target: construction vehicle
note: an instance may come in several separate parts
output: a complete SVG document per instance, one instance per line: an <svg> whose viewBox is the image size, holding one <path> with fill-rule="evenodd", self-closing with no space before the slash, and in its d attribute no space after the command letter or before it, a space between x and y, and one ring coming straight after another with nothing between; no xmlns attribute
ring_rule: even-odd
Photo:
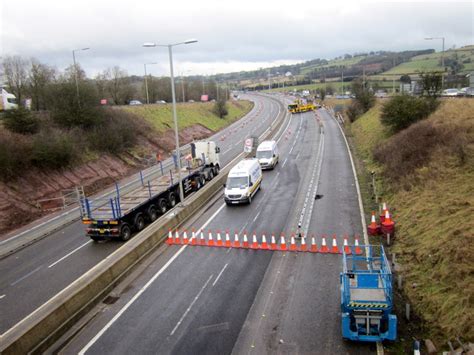
<svg viewBox="0 0 474 355"><path fill-rule="evenodd" d="M129 191L116 185L115 192L112 197L102 198L88 198L80 196L80 207L82 220L86 227L86 235L95 241L107 239L120 239L125 241L131 238L133 232L137 232L145 228L146 224L152 222L172 208L180 201L179 181L176 173L164 174L162 169L162 176L146 181L140 171L140 186ZM186 165L181 171L181 182L185 198L193 192L198 190L220 172L219 149L214 142L210 141L191 142L191 153L186 159Z"/></svg>
<svg viewBox="0 0 474 355"><path fill-rule="evenodd" d="M397 317L391 313L393 307L392 286L392 275L389 262L386 257L383 246L368 245L364 246L350 246L348 250L344 250L343 257L343 270L340 276L341 304L342 316L342 334L343 338L355 341L372 342L387 340L395 340L397 335Z"/></svg>
<svg viewBox="0 0 474 355"><path fill-rule="evenodd" d="M300 99L296 99L293 104L288 105L288 111L293 114L296 113L300 113L305 112L312 111L316 109L316 107L312 101L308 99L304 101Z"/></svg>

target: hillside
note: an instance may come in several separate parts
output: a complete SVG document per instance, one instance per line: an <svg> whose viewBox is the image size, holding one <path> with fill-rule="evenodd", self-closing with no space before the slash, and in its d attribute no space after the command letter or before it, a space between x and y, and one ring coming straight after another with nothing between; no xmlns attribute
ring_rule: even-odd
<svg viewBox="0 0 474 355"><path fill-rule="evenodd" d="M112 185L116 181L135 173L148 166L148 157L155 157L158 152L166 159L174 148L174 139L173 122L170 110L170 104L163 105L123 106L111 108L111 110L126 112L126 116L117 113L113 116L123 119L119 127L134 135L127 146L115 152L116 139L108 137L115 134L104 129L90 132L76 128L72 130L54 126L46 117L42 119L43 126L38 133L26 135L11 132L0 125L0 169L2 173L0 180L0 233L3 234L30 222L50 212L38 207L59 207L62 201L63 192L76 186L83 186L87 196ZM233 101L228 103L229 115L222 119L212 114L212 103L178 104L178 114L180 125L180 143L184 145L195 139L206 138L245 115L254 105L249 101ZM51 163L51 159L45 161L50 164L39 164L35 157L54 153L53 157L63 157L64 148L71 153L71 159L64 167ZM12 169L14 174L4 174Z"/></svg>
<svg viewBox="0 0 474 355"><path fill-rule="evenodd" d="M368 171L375 171L379 177L377 187L391 208L397 227L396 237L389 253L396 253L404 280L402 290L418 317L423 320L421 334L415 335L433 339L439 347L459 335L465 340L473 340L474 328L474 307L473 303L474 287L474 246L473 242L474 230L474 184L474 100L462 99L458 100L444 100L438 110L427 119L417 123L393 136L382 126L379 119L381 104L377 105L348 127L361 168L358 173L362 176L362 190L367 193L371 189L367 180ZM366 193L365 200L366 212L378 208ZM371 242L380 242L379 238L374 238ZM403 306L398 307L403 313Z"/></svg>

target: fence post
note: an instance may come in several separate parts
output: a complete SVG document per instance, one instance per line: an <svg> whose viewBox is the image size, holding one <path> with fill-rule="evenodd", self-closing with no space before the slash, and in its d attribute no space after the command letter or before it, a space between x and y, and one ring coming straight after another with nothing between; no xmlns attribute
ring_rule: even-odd
<svg viewBox="0 0 474 355"><path fill-rule="evenodd" d="M144 183L143 174L141 170L140 173L139 173L142 186L144 186Z"/></svg>

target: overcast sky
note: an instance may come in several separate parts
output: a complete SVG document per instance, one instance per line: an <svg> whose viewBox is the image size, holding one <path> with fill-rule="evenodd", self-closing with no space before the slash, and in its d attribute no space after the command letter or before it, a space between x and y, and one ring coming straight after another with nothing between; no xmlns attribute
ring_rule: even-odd
<svg viewBox="0 0 474 355"><path fill-rule="evenodd" d="M143 75L143 63L158 62L147 67L149 72L155 75L169 75L168 54L166 48L142 48L143 42L172 43L192 38L198 39L198 43L174 47L175 74L210 74L251 69L318 58L331 58L347 53L377 50L441 49L441 41L425 41L425 37L446 37L446 48L474 44L474 1L346 1L328 0L324 1L200 0L93 0L28 0L0 1L1 22L1 55L17 55L36 58L61 70L72 63L71 49L87 47L92 49L75 54L78 61L89 76L118 64L130 74Z"/></svg>

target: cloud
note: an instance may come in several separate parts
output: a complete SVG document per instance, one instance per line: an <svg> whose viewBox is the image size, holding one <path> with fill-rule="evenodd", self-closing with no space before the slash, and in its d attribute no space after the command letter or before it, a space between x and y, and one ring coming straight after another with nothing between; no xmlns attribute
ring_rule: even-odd
<svg viewBox="0 0 474 355"><path fill-rule="evenodd" d="M176 67L191 68L194 74L254 69L264 66L317 58L329 58L346 53L375 50L398 50L441 47L435 42L424 41L424 37L445 36L447 46L473 44L473 2L407 1L333 1L265 2L245 0L239 1L196 1L186 0L165 2L136 0L132 2L121 0L83 1L23 0L19 2L2 2L1 54L17 54L27 57L31 56L62 69L71 63L71 49L91 46L91 51L79 53L77 59L90 75L115 65L125 68L129 73L142 75L144 62L156 62L160 64L149 69L162 76L168 72L168 55L165 48L141 48L142 42L172 43L193 37L199 39L199 43L174 48Z"/></svg>

